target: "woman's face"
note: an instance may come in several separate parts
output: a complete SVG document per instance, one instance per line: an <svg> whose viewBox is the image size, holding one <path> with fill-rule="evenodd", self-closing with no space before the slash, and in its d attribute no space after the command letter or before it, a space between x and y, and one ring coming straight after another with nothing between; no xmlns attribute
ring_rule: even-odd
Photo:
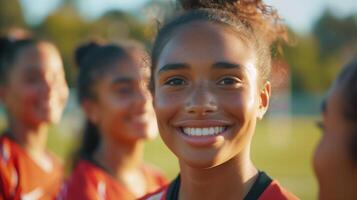
<svg viewBox="0 0 357 200"><path fill-rule="evenodd" d="M13 65L6 83L2 89L3 93L2 94L3 100L11 119L19 123L22 123L28 126L35 127L44 123L49 123L58 122L60 119L69 94L68 88L65 79L63 65L58 51L53 45L46 43L39 43L39 44L26 47L20 50Z"/></svg>
<svg viewBox="0 0 357 200"><path fill-rule="evenodd" d="M180 160L193 167L208 168L219 165L240 154L249 154L251 140L256 124L256 120L264 115L268 105L270 88L270 84L263 84L263 90L260 89L255 53L250 46L238 37L236 33L222 26L205 22L194 22L179 29L163 48L154 71L154 106L158 121L159 131L165 143Z"/></svg>
<svg viewBox="0 0 357 200"><path fill-rule="evenodd" d="M143 67L142 59L131 57L114 63L95 84L93 88L96 96L95 100L90 100L87 114L90 120L96 124L99 128L104 137L117 143L123 143L130 144L139 140L154 138L157 134L157 130L152 128L154 127L156 118L152 106L152 99L147 87L149 76L149 69Z"/></svg>
<svg viewBox="0 0 357 200"><path fill-rule="evenodd" d="M348 195L348 188L352 188L356 189L357 183L357 170L356 165L352 160L351 153L349 150L350 140L355 132L351 131L357 126L346 120L343 115L343 98L341 90L337 87L334 87L330 93L323 111L323 119L321 127L323 133L322 138L316 149L313 161L315 173L318 179L319 187L319 195L320 199L350 199L345 195Z"/></svg>

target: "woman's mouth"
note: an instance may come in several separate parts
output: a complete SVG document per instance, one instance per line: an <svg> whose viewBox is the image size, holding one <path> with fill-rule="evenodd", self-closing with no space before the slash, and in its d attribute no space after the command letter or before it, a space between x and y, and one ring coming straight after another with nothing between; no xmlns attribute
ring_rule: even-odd
<svg viewBox="0 0 357 200"><path fill-rule="evenodd" d="M204 137L208 136L212 136L219 135L226 131L228 127L229 126L211 126L209 127L182 127L180 128L182 133L188 136L192 136L197 137L204 136Z"/></svg>

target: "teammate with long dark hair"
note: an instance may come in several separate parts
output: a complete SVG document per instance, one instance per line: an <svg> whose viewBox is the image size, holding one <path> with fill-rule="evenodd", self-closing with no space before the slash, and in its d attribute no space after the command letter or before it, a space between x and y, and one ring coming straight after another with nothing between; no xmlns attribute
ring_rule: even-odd
<svg viewBox="0 0 357 200"><path fill-rule="evenodd" d="M60 187L63 174L62 165L58 159L54 155L47 151L46 146L49 126L59 121L66 102L68 97L68 88L65 80L65 76L63 66L59 52L55 46L49 42L32 38L12 39L3 36L0 40L0 99L5 108L8 128L0 138L0 199L54 199Z"/></svg>
<svg viewBox="0 0 357 200"><path fill-rule="evenodd" d="M158 131L149 130L151 122L156 123L150 93L148 89L149 71L149 60L144 50L137 45L102 44L97 42L90 42L76 49L76 59L79 67L78 86L78 98L87 120L82 143L74 170L64 190L59 197L63 199L95 199L135 199L155 190L166 182L161 173L143 162L143 142L156 136Z"/></svg>

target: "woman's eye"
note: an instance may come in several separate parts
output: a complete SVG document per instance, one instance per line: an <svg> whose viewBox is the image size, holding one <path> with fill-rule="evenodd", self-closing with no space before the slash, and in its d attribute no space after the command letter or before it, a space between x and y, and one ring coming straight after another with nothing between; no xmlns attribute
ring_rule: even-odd
<svg viewBox="0 0 357 200"><path fill-rule="evenodd" d="M184 79L180 78L172 78L168 80L163 84L167 85L172 86L181 86L186 84L186 81Z"/></svg>
<svg viewBox="0 0 357 200"><path fill-rule="evenodd" d="M27 82L25 83L33 84L31 83L36 83L40 81L40 77L35 75L29 75L27 76L26 76L24 80Z"/></svg>
<svg viewBox="0 0 357 200"><path fill-rule="evenodd" d="M115 90L117 93L123 95L130 94L133 90L131 87L127 86L118 86L120 87L116 87Z"/></svg>
<svg viewBox="0 0 357 200"><path fill-rule="evenodd" d="M241 82L239 79L231 77L226 77L221 79L218 81L219 86L220 85L233 85L240 84Z"/></svg>
<svg viewBox="0 0 357 200"><path fill-rule="evenodd" d="M127 94L131 92L132 91L128 88L122 88L117 91L122 94Z"/></svg>

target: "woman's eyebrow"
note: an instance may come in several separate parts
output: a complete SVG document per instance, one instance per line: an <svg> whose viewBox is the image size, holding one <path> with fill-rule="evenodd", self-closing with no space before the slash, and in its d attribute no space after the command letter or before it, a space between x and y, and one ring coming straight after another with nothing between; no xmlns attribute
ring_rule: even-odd
<svg viewBox="0 0 357 200"><path fill-rule="evenodd" d="M134 81L134 80L133 78L125 77L119 77L121 78L116 78L112 80L112 84L117 84L126 83L130 83Z"/></svg>
<svg viewBox="0 0 357 200"><path fill-rule="evenodd" d="M188 64L184 63L168 63L170 64L165 64L164 66L159 69L158 73L160 74L167 71L176 70L184 69L188 69L191 67Z"/></svg>
<svg viewBox="0 0 357 200"><path fill-rule="evenodd" d="M212 65L212 68L219 69L229 69L239 68L243 67L239 64L233 63L222 61L218 62L217 62Z"/></svg>

